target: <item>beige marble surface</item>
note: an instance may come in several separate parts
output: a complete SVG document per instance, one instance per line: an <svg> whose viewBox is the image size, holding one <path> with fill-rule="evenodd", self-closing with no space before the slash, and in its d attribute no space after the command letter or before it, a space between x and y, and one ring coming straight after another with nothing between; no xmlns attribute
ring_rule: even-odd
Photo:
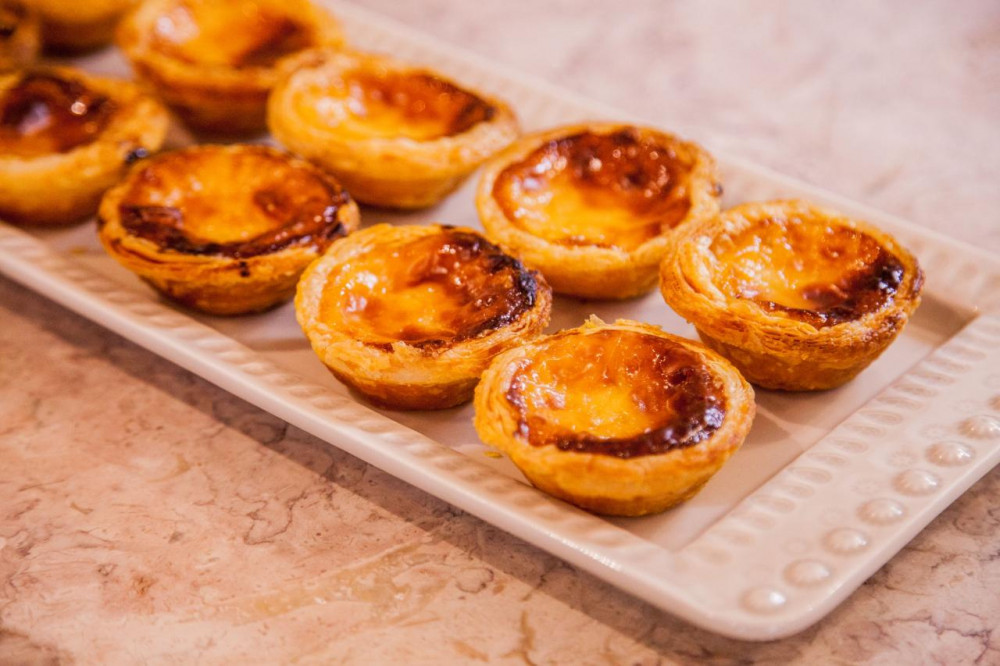
<svg viewBox="0 0 1000 666"><path fill-rule="evenodd" d="M0 277L0 663L346 662L351 663L743 663L1000 664L1000 470L987 475L826 619L797 637L764 644L735 642L696 629L331 447ZM1000 250L1000 6L993 2L714 2L491 0L479 2L366 0L363 4L451 42L643 116L658 118L685 134L994 250Z"/></svg>

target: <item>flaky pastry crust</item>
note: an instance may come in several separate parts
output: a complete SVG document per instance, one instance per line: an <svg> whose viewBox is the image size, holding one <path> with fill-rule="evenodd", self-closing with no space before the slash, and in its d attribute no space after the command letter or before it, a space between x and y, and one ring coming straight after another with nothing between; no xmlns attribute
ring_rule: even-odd
<svg viewBox="0 0 1000 666"><path fill-rule="evenodd" d="M71 52L88 50L108 44L112 39L116 25L125 12L136 5L139 0L30 0L31 4L41 16L44 43L47 48Z"/></svg>
<svg viewBox="0 0 1000 666"><path fill-rule="evenodd" d="M475 393L475 428L483 442L506 453L532 484L545 492L596 513L633 516L662 511L695 495L741 445L750 430L755 411L753 390L728 361L698 343L665 333L655 326L627 320L606 324L594 318L583 326L547 336L499 355L484 373Z"/></svg>
<svg viewBox="0 0 1000 666"><path fill-rule="evenodd" d="M850 380L877 358L899 334L919 303L924 276L915 258L892 237L869 224L800 200L743 204L673 237L661 268L661 291L668 305L694 325L705 343L732 361L750 382L765 388L792 390L817 390L833 388Z"/></svg>
<svg viewBox="0 0 1000 666"><path fill-rule="evenodd" d="M96 211L101 195L120 178L129 163L160 149L166 134L169 118L161 104L128 81L91 76L70 68L45 68L20 71L0 77L0 218L18 224L51 225L66 224L83 219Z"/></svg>
<svg viewBox="0 0 1000 666"><path fill-rule="evenodd" d="M356 204L333 177L312 164L265 146L236 145L223 147L207 145L162 154L133 168L122 182L107 192L101 203L98 219L100 240L111 256L171 299L198 310L214 314L233 315L264 310L292 297L299 276L331 243L359 227L359 212Z"/></svg>
<svg viewBox="0 0 1000 666"><path fill-rule="evenodd" d="M266 129L265 114L267 97L278 78L278 61L303 49L326 45L340 45L343 41L339 25L331 15L306 0L148 0L125 18L118 29L117 42L131 62L138 76L149 83L186 124L200 131L223 134L245 134Z"/></svg>
<svg viewBox="0 0 1000 666"><path fill-rule="evenodd" d="M269 101L268 125L279 143L336 173L359 201L380 206L407 209L431 206L452 191L484 160L518 136L518 125L512 110L501 101L463 87L430 70L383 57L325 50L304 53L284 64L289 74L279 83Z"/></svg>
<svg viewBox="0 0 1000 666"><path fill-rule="evenodd" d="M296 316L317 355L336 377L380 405L401 409L442 409L468 401L482 371L496 354L537 337L549 322L552 293L542 278L470 229L437 226L400 226L376 225L337 243L301 277L296 297Z"/></svg>
<svg viewBox="0 0 1000 666"><path fill-rule="evenodd" d="M647 292L656 284L658 266L666 249L667 238L678 228L712 217L719 211L718 200L721 190L713 158L697 145L657 130L615 123L589 123L556 128L523 137L486 163L475 196L479 216L490 238L544 274L555 292L586 298L625 299Z"/></svg>
<svg viewBox="0 0 1000 666"><path fill-rule="evenodd" d="M40 23L36 12L19 0L0 0L0 73L25 67L32 63L36 58L41 47Z"/></svg>

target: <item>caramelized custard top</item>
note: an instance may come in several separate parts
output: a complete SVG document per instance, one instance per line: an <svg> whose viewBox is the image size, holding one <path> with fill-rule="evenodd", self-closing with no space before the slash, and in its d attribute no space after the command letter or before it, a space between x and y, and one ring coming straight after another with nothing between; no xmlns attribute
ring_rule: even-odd
<svg viewBox="0 0 1000 666"><path fill-rule="evenodd" d="M724 390L698 357L678 344L661 337L638 332L610 329L588 334L557 335L542 344L533 358L523 360L513 375L505 397L519 414L519 435L534 446L552 445L562 450L629 458L659 454L700 443L712 435L723 423L726 407Z"/></svg>
<svg viewBox="0 0 1000 666"><path fill-rule="evenodd" d="M0 93L0 153L26 158L32 158L54 153L63 153L93 142L108 125L116 109L115 105L109 98L89 89L82 81L62 78L52 73L26 73L14 86Z"/></svg>
<svg viewBox="0 0 1000 666"><path fill-rule="evenodd" d="M130 233L153 242L163 250L195 255L211 255L246 258L277 251L290 246L311 246L323 249L346 232L338 217L338 209L349 200L347 193L331 178L319 171L291 162L280 154L261 147L248 147L236 153L210 148L197 148L165 154L153 159L129 177L129 185L119 205L122 226Z"/></svg>
<svg viewBox="0 0 1000 666"><path fill-rule="evenodd" d="M554 243L572 246L591 246L632 250L677 225L686 215L690 207L685 177L692 165L670 147L627 128L608 134L585 132L546 142L521 160L510 165L499 174L493 187L493 196L510 222L531 234Z"/></svg>
<svg viewBox="0 0 1000 666"><path fill-rule="evenodd" d="M349 71L341 78L304 88L299 93L301 101L299 106L309 115L314 124L336 126L338 134L358 139L381 138L408 138L418 141L430 141L463 133L480 123L490 121L496 115L496 108L478 96L432 74L423 72L386 70L381 68L358 68Z"/></svg>
<svg viewBox="0 0 1000 666"><path fill-rule="evenodd" d="M858 319L867 314L879 311L892 301L903 280L903 264L869 235L849 227L809 222L794 217L789 219L766 219L734 236L721 237L711 247L719 261L720 269L714 279L715 284L731 297L751 300L770 312L778 312L820 328Z"/></svg>
<svg viewBox="0 0 1000 666"><path fill-rule="evenodd" d="M154 22L151 44L155 50L186 63L237 68L270 67L281 58L314 45L315 38L311 27L302 24L271 5L251 1L216 3L203 0L180 0Z"/></svg>
<svg viewBox="0 0 1000 666"><path fill-rule="evenodd" d="M471 339L514 322L534 305L537 291L537 280L523 265L477 234L448 228L440 233L381 246L355 257L341 265L326 286L320 306L321 319L348 331L358 340L371 345L386 345L399 341L425 348Z"/></svg>
<svg viewBox="0 0 1000 666"><path fill-rule="evenodd" d="M496 110L485 101L449 82L426 73L402 72L388 72L381 76L358 69L349 75L346 80L349 92L349 108L352 114L362 121L371 134L386 136L405 136L419 140L429 140L463 133L477 124L491 119Z"/></svg>

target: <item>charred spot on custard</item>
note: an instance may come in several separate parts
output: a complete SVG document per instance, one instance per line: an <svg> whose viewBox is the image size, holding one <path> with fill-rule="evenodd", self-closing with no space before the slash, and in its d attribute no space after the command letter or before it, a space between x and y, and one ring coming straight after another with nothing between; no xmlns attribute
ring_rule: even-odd
<svg viewBox="0 0 1000 666"><path fill-rule="evenodd" d="M376 349L389 349L385 346L401 342L432 356L456 343L479 338L517 322L537 303L539 286L536 274L477 233L440 227L436 232L413 236L384 244L356 256L334 278L325 294L321 308L331 320L339 320L357 341Z"/></svg>
<svg viewBox="0 0 1000 666"><path fill-rule="evenodd" d="M866 233L849 227L818 228L796 218L787 220L768 218L741 236L736 243L766 247L771 244L769 255L789 266L779 266L782 299L765 286L755 285L751 279L744 284L730 284L728 289L734 296L752 301L768 312L777 312L820 328L828 327L857 320L868 314L877 312L892 304L904 280L904 268L901 260Z"/></svg>
<svg viewBox="0 0 1000 666"><path fill-rule="evenodd" d="M188 150L165 154L132 172L118 207L120 224L128 234L150 241L161 250L192 255L210 255L242 259L273 253L291 247L325 247L347 232L340 220L341 209L350 202L350 197L337 182L322 173L293 162L264 148L245 147L234 157L218 151ZM160 205L167 199L172 205Z"/></svg>
<svg viewBox="0 0 1000 666"><path fill-rule="evenodd" d="M519 161L509 165L497 175L492 194L509 220L517 226L527 226L535 216L542 216L542 236L553 242L573 246L615 247L632 249L676 226L688 214L691 204L683 184L691 166L673 147L651 137L646 137L634 128L623 128L607 134L586 131L545 142ZM598 216L614 210L620 224L603 231L583 228L578 234L567 230L556 232L558 226L573 223L572 217L586 215L592 208ZM563 210L558 206L560 197L569 202L570 192L574 192L572 210Z"/></svg>
<svg viewBox="0 0 1000 666"><path fill-rule="evenodd" d="M229 67L237 69L273 67L281 58L314 45L315 35L311 27L280 11L249 3L212 3L196 4L181 0L166 9L153 24L151 46L159 52L182 63Z"/></svg>
<svg viewBox="0 0 1000 666"><path fill-rule="evenodd" d="M461 331L450 339L421 338L418 331L415 336L407 336L405 326L400 339L411 345L429 350L455 342L471 339L511 324L534 305L538 287L536 277L518 260L506 254L497 246L477 234L448 229L438 241L440 245L419 270L409 273L407 287L427 283L437 283L458 302L468 306L465 322L459 322Z"/></svg>
<svg viewBox="0 0 1000 666"><path fill-rule="evenodd" d="M566 156L572 176L578 182L594 187L619 191L628 195L639 195L628 201L638 210L646 209L649 200L659 198L671 188L674 180L671 170L675 157L673 152L648 140L644 140L634 129L624 129L613 133L602 135L586 132L550 142L550 148L557 154Z"/></svg>
<svg viewBox="0 0 1000 666"><path fill-rule="evenodd" d="M245 241L221 243L193 237L184 231L184 212L180 208L163 206L140 206L120 204L119 211L121 226L132 235L152 242L161 250L191 255L214 256L245 259L272 253L294 246L310 245L318 241L330 241L346 235L346 227L336 218L338 206L328 206L321 215L304 215L287 220L283 226Z"/></svg>
<svg viewBox="0 0 1000 666"><path fill-rule="evenodd" d="M255 23L251 42L245 50L233 58L233 67L270 67L283 57L307 48L313 43L312 34L306 27L286 16L270 16Z"/></svg>
<svg viewBox="0 0 1000 666"><path fill-rule="evenodd" d="M488 122L495 117L497 110L492 104L450 82L425 72L389 72L377 74L364 70L356 70L349 73L345 78L349 88L366 102L393 108L406 120L415 121L433 119L441 123L441 136L452 136L460 134L483 122Z"/></svg>
<svg viewBox="0 0 1000 666"><path fill-rule="evenodd" d="M108 125L117 107L109 98L94 91L78 80L67 79L48 73L26 73L15 85L3 92L0 101L0 151L22 157L35 157L52 153L63 153L93 142Z"/></svg>
<svg viewBox="0 0 1000 666"><path fill-rule="evenodd" d="M660 454L695 445L707 439L722 426L726 412L725 391L697 355L664 338L630 331L606 330L594 333L555 336L531 359L524 360L513 374L505 396L518 415L518 435L532 447L553 446L563 451L606 455L624 459ZM579 398L603 389L617 395L616 417L640 426L636 432L603 436L592 432L601 428L600 406L588 405ZM568 428L563 417L574 425Z"/></svg>
<svg viewBox="0 0 1000 666"><path fill-rule="evenodd" d="M818 328L822 328L856 320L867 314L879 311L893 302L895 295L903 281L904 271L902 263L893 255L880 247L877 257L862 270L849 275L835 283L812 285L802 290L802 296L817 306L812 309L791 308L769 301L756 301L768 311L783 311Z"/></svg>

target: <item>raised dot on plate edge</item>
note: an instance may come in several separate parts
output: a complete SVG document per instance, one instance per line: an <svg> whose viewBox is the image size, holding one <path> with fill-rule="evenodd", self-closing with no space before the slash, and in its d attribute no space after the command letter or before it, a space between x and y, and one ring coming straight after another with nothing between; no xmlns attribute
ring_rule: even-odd
<svg viewBox="0 0 1000 666"><path fill-rule="evenodd" d="M963 433L971 437L982 439L992 439L1000 437L1000 421L995 417L988 415L978 415L966 419L962 424L961 428Z"/></svg>
<svg viewBox="0 0 1000 666"><path fill-rule="evenodd" d="M918 469L910 469L900 473L895 479L894 483L897 489L901 492L908 495L923 495L928 494L936 490L940 485L940 479L934 474L926 470Z"/></svg>
<svg viewBox="0 0 1000 666"><path fill-rule="evenodd" d="M878 498L865 503L858 510L858 515L863 519L871 523L883 525L898 521L905 516L906 510L904 506L895 500L884 498Z"/></svg>
<svg viewBox="0 0 1000 666"><path fill-rule="evenodd" d="M927 459L931 462L941 466L957 466L967 464L975 458L975 451L967 445L959 442L948 441L934 443L927 449L926 454Z"/></svg>
<svg viewBox="0 0 1000 666"><path fill-rule="evenodd" d="M830 550L837 553L846 554L860 551L867 547L869 543L868 535L858 530L851 528L839 528L827 533L824 539L824 545Z"/></svg>
<svg viewBox="0 0 1000 666"><path fill-rule="evenodd" d="M828 579L832 576L832 571L829 566L817 560L808 559L795 561L787 566L784 573L786 579L790 582L798 586L809 586L818 584Z"/></svg>
<svg viewBox="0 0 1000 666"><path fill-rule="evenodd" d="M743 606L747 609L759 613L767 613L774 612L781 609L786 603L787 599L785 595L779 591L771 588L763 587L756 587L745 592L742 598Z"/></svg>

